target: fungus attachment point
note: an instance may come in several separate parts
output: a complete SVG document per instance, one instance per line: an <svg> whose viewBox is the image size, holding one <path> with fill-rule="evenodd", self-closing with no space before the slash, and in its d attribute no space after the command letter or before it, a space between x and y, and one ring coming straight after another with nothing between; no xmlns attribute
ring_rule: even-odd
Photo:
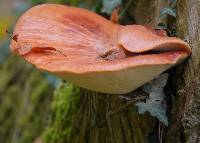
<svg viewBox="0 0 200 143"><path fill-rule="evenodd" d="M130 92L156 77L163 72L173 66L181 62L190 55L191 50L186 42L174 37L167 37L164 31L155 31L154 29L139 25L131 25L123 26L112 22L94 13L84 9L60 5L54 4L43 4L32 8L22 15L18 21L14 30L12 39L11 46L12 51L25 58L30 63L41 69L57 75L62 78L84 88L100 92L114 94L122 94Z"/></svg>

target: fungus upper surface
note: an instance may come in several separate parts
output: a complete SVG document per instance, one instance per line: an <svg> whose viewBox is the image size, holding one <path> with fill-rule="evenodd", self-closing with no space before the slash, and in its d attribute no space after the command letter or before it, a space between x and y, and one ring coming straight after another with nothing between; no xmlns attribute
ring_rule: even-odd
<svg viewBox="0 0 200 143"><path fill-rule="evenodd" d="M15 28L11 45L12 51L25 58L29 62L38 68L61 75L74 74L78 74L83 75L89 73L97 73L114 72L141 67L166 65L166 69L180 62L188 56L192 52L186 42L174 37L168 37L160 32L144 26L138 25L130 25L124 26L113 23L94 13L84 9L54 4L43 4L32 8L22 15L18 21ZM119 76L124 76L121 72ZM84 86L84 82L79 85ZM164 71L163 67L160 72Z"/></svg>

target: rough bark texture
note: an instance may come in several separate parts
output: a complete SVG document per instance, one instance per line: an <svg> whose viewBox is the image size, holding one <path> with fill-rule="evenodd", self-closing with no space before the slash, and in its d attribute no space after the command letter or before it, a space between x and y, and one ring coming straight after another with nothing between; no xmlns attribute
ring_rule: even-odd
<svg viewBox="0 0 200 143"><path fill-rule="evenodd" d="M159 24L161 22L165 22L166 20L167 19L162 19L159 17L160 11L163 8L167 6L168 6L168 0L137 0L133 0L132 5L129 9L129 11L130 15L134 18L137 24L148 25L155 26Z"/></svg>
<svg viewBox="0 0 200 143"><path fill-rule="evenodd" d="M126 105L126 103L119 99L118 95L108 95L96 93L89 91L83 90L81 97L82 101L79 113L80 117L78 124L76 136L69 141L75 142L96 143L103 143L101 142L110 143L120 143L125 142L129 143L136 142L145 142L148 140L147 138L153 127L153 120L149 120L148 115L147 118L139 116L133 109L133 104L129 105L129 109L126 109L128 106L123 109L120 108ZM143 120L143 122L140 121Z"/></svg>
<svg viewBox="0 0 200 143"><path fill-rule="evenodd" d="M172 79L174 79L172 83L175 91L176 99L173 105L172 112L172 120L171 125L168 131L168 142L181 142L196 143L200 142L200 70L199 72L200 64L200 7L200 0L178 0L177 5L177 33L180 38L186 39L192 48L192 54L191 58L187 62L187 64L180 66L173 75ZM179 72L183 70L183 73ZM182 132L179 131L182 129Z"/></svg>

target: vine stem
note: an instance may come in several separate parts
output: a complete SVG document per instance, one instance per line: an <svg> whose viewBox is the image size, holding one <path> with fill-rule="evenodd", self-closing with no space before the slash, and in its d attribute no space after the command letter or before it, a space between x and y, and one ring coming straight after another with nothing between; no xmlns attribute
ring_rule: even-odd
<svg viewBox="0 0 200 143"><path fill-rule="evenodd" d="M109 116L117 113L123 110L132 105L139 100L142 100L146 98L148 96L141 96L137 97L130 101L126 101L128 102L126 104L119 107L111 111L110 111L107 113Z"/></svg>

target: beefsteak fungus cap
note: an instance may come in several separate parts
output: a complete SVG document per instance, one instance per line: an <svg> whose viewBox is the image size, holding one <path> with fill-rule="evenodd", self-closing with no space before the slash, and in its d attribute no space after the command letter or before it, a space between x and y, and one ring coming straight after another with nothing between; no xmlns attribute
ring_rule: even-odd
<svg viewBox="0 0 200 143"><path fill-rule="evenodd" d="M11 44L11 50L24 58L30 63L34 65L38 68L54 74L81 87L99 92L114 94L124 94L130 92L156 77L166 70L181 62L191 54L191 50L187 43L175 37L167 37L164 31L157 31L149 27L138 25L131 25L123 26L112 22L94 13L84 9L60 5L54 4L43 4L32 8L20 17L15 27Z"/></svg>

